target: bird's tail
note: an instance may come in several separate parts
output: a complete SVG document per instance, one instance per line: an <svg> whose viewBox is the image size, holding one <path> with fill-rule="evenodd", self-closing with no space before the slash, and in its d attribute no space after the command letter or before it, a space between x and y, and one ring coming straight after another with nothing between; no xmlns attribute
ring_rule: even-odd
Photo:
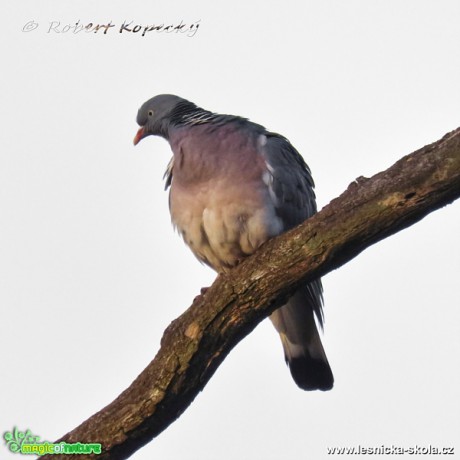
<svg viewBox="0 0 460 460"><path fill-rule="evenodd" d="M314 312L318 312L318 317L321 325L321 284L316 285L309 285L298 290L289 300L287 304L275 311L270 318L281 337L286 361L289 366L293 379L299 387L305 390L328 390L332 388L334 380L319 334L314 317Z"/></svg>

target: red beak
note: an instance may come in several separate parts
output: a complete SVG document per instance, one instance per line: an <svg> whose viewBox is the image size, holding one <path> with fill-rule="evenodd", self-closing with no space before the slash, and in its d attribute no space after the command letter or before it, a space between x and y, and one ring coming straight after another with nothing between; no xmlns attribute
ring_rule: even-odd
<svg viewBox="0 0 460 460"><path fill-rule="evenodd" d="M143 139L147 134L144 128L145 127L141 127L137 132L135 136L133 141L134 145L137 145L139 141Z"/></svg>

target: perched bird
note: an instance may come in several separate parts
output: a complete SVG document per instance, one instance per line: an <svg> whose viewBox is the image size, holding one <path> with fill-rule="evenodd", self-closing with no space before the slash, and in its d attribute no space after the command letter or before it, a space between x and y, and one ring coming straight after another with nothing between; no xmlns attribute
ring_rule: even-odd
<svg viewBox="0 0 460 460"><path fill-rule="evenodd" d="M316 212L314 185L309 168L295 148L281 135L267 131L264 127L239 116L223 115L205 110L178 96L165 94L156 96L144 103L138 111L137 123L141 126L134 139L134 145L149 135L161 136L169 142L173 156L165 174L166 188L170 187L169 205L173 224L197 258L219 272L228 270L270 238L288 230L305 220ZM323 324L321 280L317 280L299 288L286 304L271 314L270 318L281 337L286 361L297 385L304 390L330 390L333 385L333 376L318 333L315 316L321 328Z"/></svg>

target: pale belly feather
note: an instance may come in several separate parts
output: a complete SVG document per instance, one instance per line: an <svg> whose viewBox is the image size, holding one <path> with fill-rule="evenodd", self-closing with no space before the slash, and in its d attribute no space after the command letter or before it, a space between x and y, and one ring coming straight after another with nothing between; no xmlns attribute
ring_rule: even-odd
<svg viewBox="0 0 460 460"><path fill-rule="evenodd" d="M208 183L185 189L173 182L171 189L170 204L172 222L198 259L220 272L235 265L243 258L252 253L263 243L268 239L282 232L284 227L281 220L277 215L267 186L261 181L256 184L247 184L247 188L240 184L234 186L213 181Z"/></svg>

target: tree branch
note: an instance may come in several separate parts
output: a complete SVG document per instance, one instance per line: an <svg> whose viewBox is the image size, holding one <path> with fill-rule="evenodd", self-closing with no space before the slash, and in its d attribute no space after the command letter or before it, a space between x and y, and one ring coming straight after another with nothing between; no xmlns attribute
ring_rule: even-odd
<svg viewBox="0 0 460 460"><path fill-rule="evenodd" d="M316 279L347 262L371 245L415 223L431 212L457 199L460 195L460 127L438 141L404 157L387 170L368 179L360 176L346 191L314 216L293 230L269 241L229 273L219 276L203 297L199 296L185 313L171 323L164 333L159 351L154 359L129 387L110 404L59 440L71 443L102 443L103 452L98 459L125 459L160 433L181 415L207 383L231 349L262 320L283 303L299 284ZM68 455L53 455L52 459L64 458Z"/></svg>

